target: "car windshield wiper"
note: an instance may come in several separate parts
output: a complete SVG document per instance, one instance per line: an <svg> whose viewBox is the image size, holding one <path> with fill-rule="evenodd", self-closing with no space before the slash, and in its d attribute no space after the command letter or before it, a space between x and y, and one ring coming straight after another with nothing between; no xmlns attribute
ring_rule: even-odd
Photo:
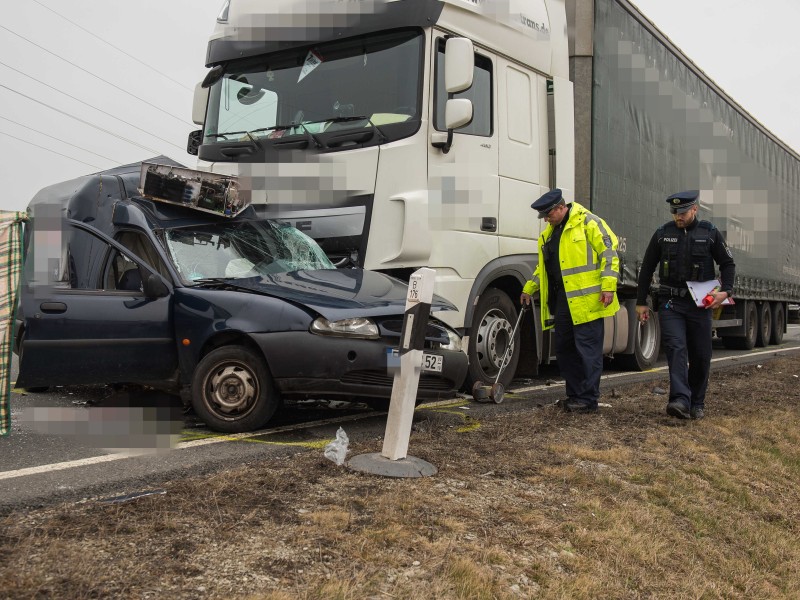
<svg viewBox="0 0 800 600"><path fill-rule="evenodd" d="M246 289L234 283L234 281L239 278L225 277L212 277L210 278L203 278L192 280L193 287L199 287L203 286L210 287L229 287L239 289Z"/></svg>

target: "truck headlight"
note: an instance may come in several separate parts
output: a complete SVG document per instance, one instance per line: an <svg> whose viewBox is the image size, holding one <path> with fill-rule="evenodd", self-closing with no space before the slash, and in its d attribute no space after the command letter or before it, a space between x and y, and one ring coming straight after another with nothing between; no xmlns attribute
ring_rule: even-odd
<svg viewBox="0 0 800 600"><path fill-rule="evenodd" d="M363 317L343 319L331 322L322 317L318 317L311 325L310 329L312 333L344 337L367 339L380 339L379 331L377 325L371 320Z"/></svg>

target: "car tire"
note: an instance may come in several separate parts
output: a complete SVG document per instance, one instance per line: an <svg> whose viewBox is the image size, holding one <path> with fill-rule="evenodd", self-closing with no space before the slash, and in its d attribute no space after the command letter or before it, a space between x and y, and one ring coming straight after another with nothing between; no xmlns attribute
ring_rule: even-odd
<svg viewBox="0 0 800 600"><path fill-rule="evenodd" d="M210 352L200 361L195 370L192 385L192 406L199 417L213 430L230 433L252 431L265 425L274 414L280 402L280 398L263 357L243 346L224 346Z"/></svg>
<svg viewBox="0 0 800 600"><path fill-rule="evenodd" d="M34 386L28 387L17 388L27 393L44 393L49 390L49 386ZM18 353L19 363L21 366L23 355L23 346L25 339L25 332L23 331L20 338L18 348Z"/></svg>
<svg viewBox="0 0 800 600"><path fill-rule="evenodd" d="M502 374L499 381L507 389L513 380L519 359L521 333L519 328L512 340L511 335L519 314L509 296L497 288L489 288L481 294L473 316L468 347L469 365L465 389L471 391L475 383L480 382L485 385L494 384L503 357L510 343L514 344L509 361Z"/></svg>

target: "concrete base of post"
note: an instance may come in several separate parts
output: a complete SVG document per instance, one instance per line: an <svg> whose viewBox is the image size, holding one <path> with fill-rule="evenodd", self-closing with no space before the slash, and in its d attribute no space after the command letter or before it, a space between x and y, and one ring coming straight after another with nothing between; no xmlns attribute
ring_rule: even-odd
<svg viewBox="0 0 800 600"><path fill-rule="evenodd" d="M424 460L410 456L397 460L391 460L378 453L373 453L354 456L345 465L352 470L377 475L400 478L411 478L432 476L437 473L436 467Z"/></svg>

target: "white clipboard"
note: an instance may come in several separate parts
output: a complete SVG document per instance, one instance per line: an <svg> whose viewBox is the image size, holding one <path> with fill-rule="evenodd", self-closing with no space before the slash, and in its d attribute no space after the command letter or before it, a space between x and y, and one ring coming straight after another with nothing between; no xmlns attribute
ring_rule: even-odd
<svg viewBox="0 0 800 600"><path fill-rule="evenodd" d="M692 298L698 307L703 307L703 299L715 288L721 288L721 282L717 279L701 282L697 281L687 281L686 284ZM729 305L733 303L730 298L726 298L722 303L722 305Z"/></svg>

